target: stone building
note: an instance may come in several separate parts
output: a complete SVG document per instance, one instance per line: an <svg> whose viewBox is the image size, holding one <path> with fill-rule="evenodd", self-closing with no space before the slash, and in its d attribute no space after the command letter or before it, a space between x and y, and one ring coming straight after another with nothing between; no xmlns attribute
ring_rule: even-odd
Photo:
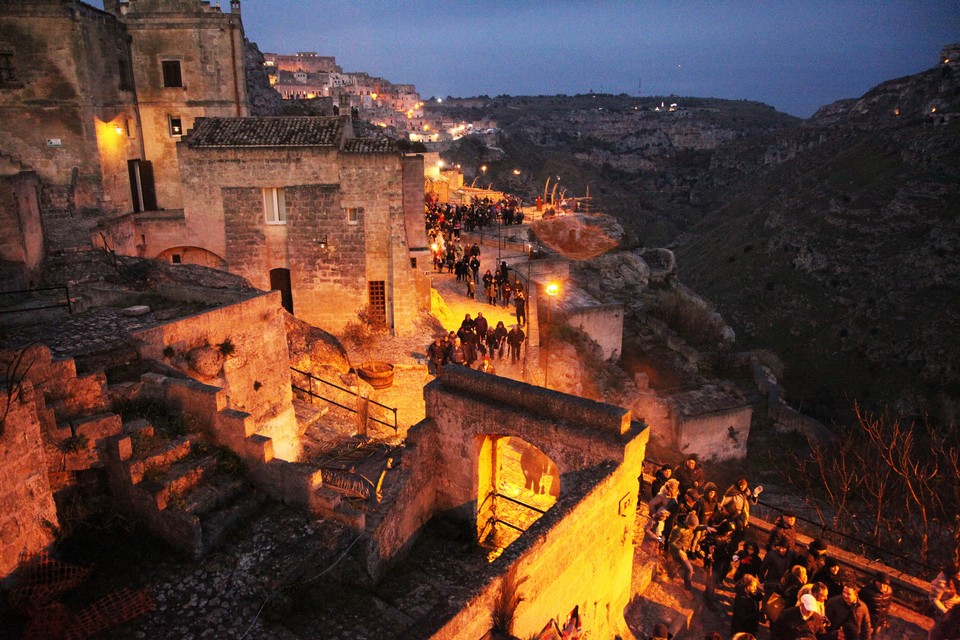
<svg viewBox="0 0 960 640"><path fill-rule="evenodd" d="M403 156L388 141L355 139L349 119L250 119L244 58L245 43L239 0L232 0L228 11L203 0L106 0L104 12L76 0L12 0L0 4L0 203L0 260L18 267L4 270L2 286L8 290L28 287L45 252L97 245L124 254L202 264L244 275L260 288L282 290L284 305L306 321L336 330L355 317L359 308L369 303L373 318L408 330L419 308L429 307L429 284L416 262L428 258L422 224L423 160ZM332 60L313 55L311 68L339 71Z"/></svg>
<svg viewBox="0 0 960 640"><path fill-rule="evenodd" d="M41 183L37 195L49 246L71 246L79 228L87 230L97 214L130 211L132 198L127 169L144 161L136 107L132 63L125 31L117 17L79 2L62 2L58 0L12 0L0 3L0 139L0 157L7 158L5 175L34 172ZM3 207L4 226L12 223L12 209ZM0 258L16 261L17 256L5 251Z"/></svg>
<svg viewBox="0 0 960 640"><path fill-rule="evenodd" d="M138 113L142 135L143 155L152 163L156 192L156 208L173 209L181 207L180 182L176 152L177 142L193 125L196 118L208 116L249 116L244 65L244 37L239 0L231 0L229 13L198 0L109 0L104 4L108 12L118 15L129 37ZM149 210L140 203L134 198L133 211Z"/></svg>
<svg viewBox="0 0 960 640"><path fill-rule="evenodd" d="M35 171L42 183L40 202L48 247L55 249L88 243L87 232L99 216L181 206L175 144L198 116L242 116L248 113L243 62L244 40L238 0L227 13L198 0L107 0L104 12L76 0L12 0L0 4L0 76L0 152L27 170Z"/></svg>
<svg viewBox="0 0 960 640"><path fill-rule="evenodd" d="M430 308L429 281L422 268L430 261L422 219L423 158L401 154L390 140L355 138L349 116L334 117L202 118L177 146L183 185L184 211L125 217L103 228L104 236L123 253L134 252L175 262L204 264L244 276L259 288L281 290L285 308L309 323L337 331L356 316L356 310L369 304L371 317L399 333L413 330L412 321L420 308Z"/></svg>

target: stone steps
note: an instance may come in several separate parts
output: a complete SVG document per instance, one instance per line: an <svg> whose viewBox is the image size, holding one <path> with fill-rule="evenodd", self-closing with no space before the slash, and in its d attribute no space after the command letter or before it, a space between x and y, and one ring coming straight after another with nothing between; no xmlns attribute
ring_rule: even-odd
<svg viewBox="0 0 960 640"><path fill-rule="evenodd" d="M143 522L150 530L173 546L199 559L219 542L228 531L246 521L266 500L264 495L254 490L244 476L224 471L221 467L221 452L207 446L201 434L191 433L166 442L159 439L153 426L147 420L137 419L125 423L123 433L113 438L112 444L108 446L110 478L114 496L120 511Z"/></svg>
<svg viewBox="0 0 960 640"><path fill-rule="evenodd" d="M205 553L217 545L227 533L250 520L252 515L259 511L267 501L267 496L258 491L250 490L249 484L245 484L246 491L236 497L237 498L221 508L203 514L200 518L202 535L201 539L202 547L201 552Z"/></svg>

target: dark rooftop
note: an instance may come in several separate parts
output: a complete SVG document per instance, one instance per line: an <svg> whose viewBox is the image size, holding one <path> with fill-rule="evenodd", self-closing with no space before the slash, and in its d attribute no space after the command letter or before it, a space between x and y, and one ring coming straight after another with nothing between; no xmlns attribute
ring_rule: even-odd
<svg viewBox="0 0 960 640"><path fill-rule="evenodd" d="M298 117L243 117L221 118L199 118L184 140L189 147L278 147L337 146L343 134L344 129L341 117Z"/></svg>
<svg viewBox="0 0 960 640"><path fill-rule="evenodd" d="M385 137L379 137L375 138L354 138L346 141L343 150L346 153L392 153L397 151L397 148L393 141Z"/></svg>

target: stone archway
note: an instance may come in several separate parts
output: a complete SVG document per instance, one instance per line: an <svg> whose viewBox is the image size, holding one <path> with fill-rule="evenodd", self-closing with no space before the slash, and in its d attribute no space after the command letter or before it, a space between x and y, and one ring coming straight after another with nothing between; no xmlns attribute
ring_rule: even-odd
<svg viewBox="0 0 960 640"><path fill-rule="evenodd" d="M164 251L157 254L156 259L170 262L174 264L195 264L221 270L227 270L227 265L226 261L216 254L204 248L195 246L180 246L168 248Z"/></svg>
<svg viewBox="0 0 960 640"><path fill-rule="evenodd" d="M477 534L479 543L490 551L491 559L499 554L556 503L561 491L560 473L557 464L537 447L516 436L484 435L481 439L478 463Z"/></svg>

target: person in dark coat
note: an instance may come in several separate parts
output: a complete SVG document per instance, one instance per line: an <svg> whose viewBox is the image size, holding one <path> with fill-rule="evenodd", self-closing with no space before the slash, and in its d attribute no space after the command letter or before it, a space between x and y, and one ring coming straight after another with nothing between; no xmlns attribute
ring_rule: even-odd
<svg viewBox="0 0 960 640"><path fill-rule="evenodd" d="M771 640L798 640L802 638L808 638L823 633L825 626L825 621L823 616L817 612L816 599L811 594L806 594L801 598L801 602L796 606L790 607L784 610L771 627Z"/></svg>
<svg viewBox="0 0 960 640"><path fill-rule="evenodd" d="M673 476L680 481L681 494L692 488L699 490L703 483L703 469L698 463L696 454L691 454L682 464L678 465L674 471Z"/></svg>
<svg viewBox="0 0 960 640"><path fill-rule="evenodd" d="M484 338L487 334L487 331L489 327L487 319L484 317L482 312L478 312L477 316L474 320L474 328L478 337Z"/></svg>
<svg viewBox="0 0 960 640"><path fill-rule="evenodd" d="M514 363L519 362L521 355L521 347L525 337L524 332L515 324L507 334L507 339L511 360Z"/></svg>
<svg viewBox="0 0 960 640"><path fill-rule="evenodd" d="M662 487L672 476L673 470L670 465L663 465L659 470L655 472L654 479L651 484L651 498L657 495Z"/></svg>
<svg viewBox="0 0 960 640"><path fill-rule="evenodd" d="M787 551L786 547L781 545L777 545L768 551L761 564L758 576L762 582L765 593L769 595L776 591L779 591L781 580L792 565L793 554Z"/></svg>
<svg viewBox="0 0 960 640"><path fill-rule="evenodd" d="M428 367L434 375L438 374L444 362L446 353L446 348L443 346L441 337L436 337L432 343L427 347Z"/></svg>
<svg viewBox="0 0 960 640"><path fill-rule="evenodd" d="M876 573L871 582L861 589L859 596L860 600L866 605L870 615L871 626L875 638L881 628L886 626L892 599L892 589L889 578L883 571Z"/></svg>
<svg viewBox="0 0 960 640"><path fill-rule="evenodd" d="M520 326L524 326L526 322L526 297L523 291L517 291L515 298L515 304L517 321Z"/></svg>
<svg viewBox="0 0 960 640"><path fill-rule="evenodd" d="M831 598L839 596L844 588L844 584L850 581L850 577L842 569L835 559L827 556L824 560L824 566L810 577L811 581L823 583L827 587L829 596Z"/></svg>
<svg viewBox="0 0 960 640"><path fill-rule="evenodd" d="M731 629L731 635L742 632L746 632L756 635L763 616L761 609L761 605L763 598L763 593L755 576L746 574L736 586L732 612Z"/></svg>
<svg viewBox="0 0 960 640"><path fill-rule="evenodd" d="M791 512L785 512L778 517L774 524L775 525L768 538L765 550L768 552L775 546L779 544L785 547L789 551L793 553L796 541L796 528L795 530L796 516Z"/></svg>
<svg viewBox="0 0 960 640"><path fill-rule="evenodd" d="M798 555L794 560L794 564L802 566L806 569L807 576L812 578L825 565L828 546L826 542L819 538L813 540L809 545L806 552Z"/></svg>
<svg viewBox="0 0 960 640"><path fill-rule="evenodd" d="M824 640L837 640L841 637L845 640L870 640L872 634L868 608L858 597L858 590L855 584L847 584L843 586L842 593L827 600L826 607L826 616L830 623L829 631L823 636Z"/></svg>

